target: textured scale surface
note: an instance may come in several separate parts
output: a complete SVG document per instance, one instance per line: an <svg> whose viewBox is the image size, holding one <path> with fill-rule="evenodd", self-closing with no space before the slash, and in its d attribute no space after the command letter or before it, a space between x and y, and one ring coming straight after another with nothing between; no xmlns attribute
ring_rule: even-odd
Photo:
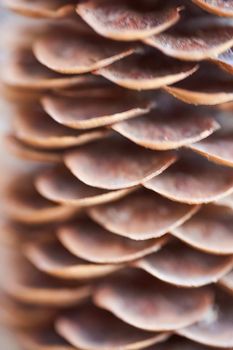
<svg viewBox="0 0 233 350"><path fill-rule="evenodd" d="M233 348L233 43L233 0L119 0L4 0L2 31L5 35L0 44L1 78L0 91L8 106L6 114L12 125L6 141L9 151L20 160L16 170L1 170L9 180L2 190L0 237L7 272L0 286L1 307L0 321L11 330L25 350L216 350Z"/></svg>

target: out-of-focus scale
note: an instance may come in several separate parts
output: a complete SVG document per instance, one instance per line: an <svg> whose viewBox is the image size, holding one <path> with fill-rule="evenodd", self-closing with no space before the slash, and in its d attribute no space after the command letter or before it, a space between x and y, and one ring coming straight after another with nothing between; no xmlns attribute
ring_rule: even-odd
<svg viewBox="0 0 233 350"><path fill-rule="evenodd" d="M1 287L2 308L0 314L0 321L12 330L24 348L30 350L137 350L185 350L232 349L233 343L233 79L233 1L183 0L168 1L58 0L3 0L8 20L1 30L6 33L2 46L1 92L10 105L7 117L12 120L11 132L5 137L8 148L22 163L22 171L11 173L3 194L0 238L5 255L6 275Z"/></svg>

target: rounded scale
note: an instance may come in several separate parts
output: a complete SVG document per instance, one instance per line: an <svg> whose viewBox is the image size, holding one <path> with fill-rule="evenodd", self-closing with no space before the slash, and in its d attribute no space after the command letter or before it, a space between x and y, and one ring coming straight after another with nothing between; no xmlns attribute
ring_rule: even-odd
<svg viewBox="0 0 233 350"><path fill-rule="evenodd" d="M136 329L118 319L105 310L99 309L92 305L87 304L79 308L74 312L58 318L55 326L59 334L63 337L76 348L87 350L116 350L120 349L123 350L132 350L143 349L153 344L157 344L164 341L169 337L169 333L151 333L141 330Z"/></svg>
<svg viewBox="0 0 233 350"><path fill-rule="evenodd" d="M222 91L218 92L201 92L173 86L171 87L168 86L164 88L164 90L176 98L186 103L197 105L215 105L231 101L233 101L233 93L232 93L228 91L224 92L224 86L222 87Z"/></svg>
<svg viewBox="0 0 233 350"><path fill-rule="evenodd" d="M64 206L55 204L42 197L35 189L33 183L34 175L23 174L20 176L18 176L11 182L6 190L6 193L4 199L4 206L7 213L10 217L21 222L32 224L36 224L52 222L59 222L64 220L74 215L77 210L69 206Z"/></svg>
<svg viewBox="0 0 233 350"><path fill-rule="evenodd" d="M96 81L96 77L90 76L66 76L52 71L47 68L39 63L33 55L30 49L24 48L19 48L14 51L12 55L4 66L2 72L2 78L4 82L8 85L19 88L24 88L36 90L51 89L65 88L73 86L78 86L89 85Z"/></svg>
<svg viewBox="0 0 233 350"><path fill-rule="evenodd" d="M100 75L114 83L125 88L133 90L153 90L158 89L167 85L171 85L188 77L197 71L198 67L196 64L192 63L183 62L169 58L163 55L156 54L151 52L152 53L140 53L127 57L124 59L114 63L107 67L99 69L94 73Z"/></svg>
<svg viewBox="0 0 233 350"><path fill-rule="evenodd" d="M45 0L35 0L32 2L28 0L3 0L3 5L11 10L23 15L26 16L38 18L60 18L65 17L69 15L74 12L75 6L75 1L71 0L67 3L66 1L62 0L50 0L49 2Z"/></svg>
<svg viewBox="0 0 233 350"><path fill-rule="evenodd" d="M56 122L73 129L86 129L109 125L126 119L134 118L140 115L147 113L156 106L155 102L152 100L141 99L136 96L126 96L125 92L119 94L113 90L111 96L105 95L105 90L104 88L103 95L99 96L92 95L92 91L88 90L88 96L80 97L75 95L73 96L47 96L42 99L42 105L45 110Z"/></svg>
<svg viewBox="0 0 233 350"><path fill-rule="evenodd" d="M80 219L58 228L58 238L68 251L82 259L95 263L102 263L106 264L111 263L121 263L131 261L151 253L159 250L168 241L167 237L165 237L143 241L135 241L128 238L122 237L115 235L88 219Z"/></svg>
<svg viewBox="0 0 233 350"><path fill-rule="evenodd" d="M140 268L149 273L153 276L165 282L183 287L200 287L217 281L226 274L233 268L233 256L218 256L204 253L189 247L182 243L175 242L165 246L159 251L144 257L134 263L135 266Z"/></svg>
<svg viewBox="0 0 233 350"><path fill-rule="evenodd" d="M215 254L224 255L233 254L233 223L232 212L224 207L216 206L209 205L204 207L194 216L189 220L179 227L171 230L171 232L174 236L188 244L196 249L201 250L208 253Z"/></svg>
<svg viewBox="0 0 233 350"><path fill-rule="evenodd" d="M35 105L24 108L20 108L15 114L13 123L14 133L19 140L31 146L36 147L50 149L58 149L85 144L99 138L101 138L108 134L108 130L100 129L92 131L92 130L84 132L75 131L65 126L59 124L49 117L42 109Z"/></svg>
<svg viewBox="0 0 233 350"><path fill-rule="evenodd" d="M11 273L3 287L6 293L15 299L27 304L39 305L53 307L69 307L77 304L89 297L91 293L91 289L90 285L86 285L72 281L64 281L45 274L35 268L25 260L19 259L11 261L10 269L14 269L13 274Z"/></svg>
<svg viewBox="0 0 233 350"><path fill-rule="evenodd" d="M203 156L209 160L218 164L227 166L228 167L233 167L233 133L222 133L220 134L212 135L206 139L196 143L186 146Z"/></svg>
<svg viewBox="0 0 233 350"><path fill-rule="evenodd" d="M166 113L157 112L156 110L147 115L136 118L132 120L128 120L114 124L111 128L114 130L135 143L141 146L154 150L164 150L175 149L206 138L219 128L219 124L211 117L201 114L190 114L189 110L178 110L171 110Z"/></svg>
<svg viewBox="0 0 233 350"><path fill-rule="evenodd" d="M182 336L199 343L212 347L225 348L230 349L233 345L233 309L232 296L227 293L220 290L216 291L215 303L209 311L205 315L203 319L198 322L188 327L178 330L177 333Z"/></svg>
<svg viewBox="0 0 233 350"><path fill-rule="evenodd" d="M165 56L161 56L157 53L149 53L147 54L135 54L112 64L112 65L97 70L96 74L100 75L114 83L128 89L135 90L149 90L158 89L165 86L173 84L186 78L196 72L198 68L197 64L184 62L168 58Z"/></svg>
<svg viewBox="0 0 233 350"><path fill-rule="evenodd" d="M100 35L111 39L123 41L130 41L139 40L152 35L157 34L167 29L178 21L180 17L179 13L181 9L172 5L169 7L163 9L159 9L155 7L147 10L146 7L142 10L134 0L133 4L131 1L120 1L116 2L107 0L98 1L94 0L90 0L83 3L78 4L77 8L77 12L86 23L96 31Z"/></svg>
<svg viewBox="0 0 233 350"><path fill-rule="evenodd" d="M59 167L58 168L54 168L41 172L37 177L35 181L35 185L38 191L41 195L49 200L63 204L66 207L73 206L82 207L100 204L115 200L121 198L129 193L135 189L127 189L112 191L108 191L88 186L81 182L66 169L67 168Z"/></svg>
<svg viewBox="0 0 233 350"><path fill-rule="evenodd" d="M199 208L199 206L191 206L172 202L149 191L139 191L128 195L124 198L119 200L114 203L110 203L96 207L92 207L88 211L89 216L95 221L109 231L121 236L135 240L146 240L161 237L174 228L180 226L187 220L194 215Z"/></svg>
<svg viewBox="0 0 233 350"><path fill-rule="evenodd" d="M123 43L114 42L103 38L92 35L93 36L80 36L80 33L73 31L63 31L63 33L52 32L47 34L44 38L37 40L34 45L33 50L36 57L40 63L54 71L66 74L83 74L109 65L117 61L134 53L137 47L135 46Z"/></svg>
<svg viewBox="0 0 233 350"><path fill-rule="evenodd" d="M149 331L169 331L178 329L192 324L202 319L205 314L209 310L212 303L212 294L209 289L204 288L194 289L189 289L179 288L160 282L150 275L139 270L127 270L124 275L116 275L107 281L100 283L94 292L93 299L96 305L111 312L117 317L127 323L137 328Z"/></svg>
<svg viewBox="0 0 233 350"><path fill-rule="evenodd" d="M75 176L85 184L102 189L115 190L124 189L139 185L144 181L158 175L167 169L170 165L176 161L176 155L169 152L154 152L140 147L132 143L121 137L117 137L113 136L81 147L74 151L68 152L65 157L65 164Z"/></svg>
<svg viewBox="0 0 233 350"><path fill-rule="evenodd" d="M233 169L214 164L198 156L188 154L162 174L142 184L147 188L174 201L190 204L196 204L209 203L217 200L231 194L233 191Z"/></svg>
<svg viewBox="0 0 233 350"><path fill-rule="evenodd" d="M87 279L98 278L109 274L121 268L121 265L117 265L101 264L103 265L92 264L76 257L67 251L58 241L54 240L50 240L50 241L30 243L26 245L25 249L25 253L27 257L35 267L44 272L55 277L64 279L81 280Z"/></svg>
<svg viewBox="0 0 233 350"><path fill-rule="evenodd" d="M178 99L186 103L196 105L208 105L212 106L221 104L233 101L233 85L232 81L227 73L218 69L218 67L211 67L210 63L208 64L203 64L197 73L183 81L179 83L172 86L167 86L163 88L166 92Z"/></svg>
<svg viewBox="0 0 233 350"><path fill-rule="evenodd" d="M31 146L29 146L13 135L7 135L5 139L6 146L9 151L18 158L25 160L33 161L37 163L39 162L48 163L62 163L63 153L62 151L50 150L42 150L38 148Z"/></svg>
<svg viewBox="0 0 233 350"><path fill-rule="evenodd" d="M144 39L143 42L158 49L166 55L179 59L187 61L199 61L220 55L233 46L233 26L222 25L217 22L212 25L207 21L208 25L203 24L197 20L192 21L192 31L189 27L181 27L181 31L171 31L152 36Z"/></svg>
<svg viewBox="0 0 233 350"><path fill-rule="evenodd" d="M209 12L219 16L228 17L233 17L233 0L192 0L195 4L199 6L203 9Z"/></svg>

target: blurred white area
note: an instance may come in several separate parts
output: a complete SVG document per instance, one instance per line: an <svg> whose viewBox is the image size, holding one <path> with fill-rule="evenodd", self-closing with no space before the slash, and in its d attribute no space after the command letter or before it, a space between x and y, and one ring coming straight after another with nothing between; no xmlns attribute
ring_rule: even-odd
<svg viewBox="0 0 233 350"><path fill-rule="evenodd" d="M4 185L10 174L12 175L14 166L17 166L17 162L13 158L9 156L4 144L4 135L8 132L10 125L9 108L8 104L4 101L1 84L0 86L0 183L1 189L4 188ZM6 329L0 326L0 349L5 350L20 350L12 334ZM4 59L5 53L4 51L5 41L2 41L7 37L6 33L11 31L10 24L8 21L9 27L7 28L7 16L0 7L0 26L2 35L0 35L0 67L2 66L1 64ZM1 260L3 254L0 254L0 277L2 277L5 273L4 265ZM0 301L0 308L1 306L1 299Z"/></svg>
<svg viewBox="0 0 233 350"><path fill-rule="evenodd" d="M10 170L12 173L12 165L14 162L12 158L8 156L7 150L5 149L4 142L4 137L9 127L9 120L7 110L9 110L0 96L0 167L1 171L0 175L1 183L2 188L7 180ZM0 349L5 350L20 350L16 343L16 342L12 335L5 329L0 326ZM5 273L5 268L3 272L4 265L1 260L3 254L0 254L0 277ZM1 299L0 301L0 308L1 306Z"/></svg>

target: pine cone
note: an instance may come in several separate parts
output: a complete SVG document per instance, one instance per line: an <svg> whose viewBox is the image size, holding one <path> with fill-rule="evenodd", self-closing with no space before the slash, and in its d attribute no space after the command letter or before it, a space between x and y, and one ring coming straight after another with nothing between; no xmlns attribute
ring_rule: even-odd
<svg viewBox="0 0 233 350"><path fill-rule="evenodd" d="M213 348L233 348L233 130L232 116L233 108L233 0L195 0L191 1L113 0L4 0L6 7L12 11L5 29L7 50L2 77L6 98L11 102L12 133L6 138L9 149L20 158L24 159L22 172L14 175L5 192L4 207L5 216L0 238L5 243L10 274L2 289L3 304L1 318L14 332L25 349L52 350L131 350L138 349L159 350L205 350ZM21 19L14 12L24 15Z"/></svg>

